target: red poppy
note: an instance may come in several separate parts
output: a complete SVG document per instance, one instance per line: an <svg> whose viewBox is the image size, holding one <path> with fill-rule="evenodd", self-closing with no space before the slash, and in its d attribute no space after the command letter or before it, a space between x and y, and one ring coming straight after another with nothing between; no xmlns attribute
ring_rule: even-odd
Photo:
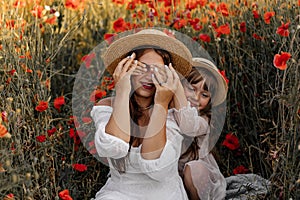
<svg viewBox="0 0 300 200"><path fill-rule="evenodd" d="M11 194L7 194L3 199L4 200L14 200L15 198L14 199L14 194L10 193Z"/></svg>
<svg viewBox="0 0 300 200"><path fill-rule="evenodd" d="M229 81L229 80L226 76L225 70L219 70L219 72L225 80L228 85Z"/></svg>
<svg viewBox="0 0 300 200"><path fill-rule="evenodd" d="M87 166L84 164L79 164L77 163L72 165L73 169L77 170L75 171L83 172L87 170Z"/></svg>
<svg viewBox="0 0 300 200"><path fill-rule="evenodd" d="M107 41L108 44L111 44L113 42L114 38L117 34L113 34L108 33L104 34L104 40Z"/></svg>
<svg viewBox="0 0 300 200"><path fill-rule="evenodd" d="M90 100L91 102L95 102L95 101L104 97L105 95L106 97L106 91L98 89L97 89L93 91L90 96Z"/></svg>
<svg viewBox="0 0 300 200"><path fill-rule="evenodd" d="M174 6L175 8L180 2L180 0L163 0L164 4L164 7Z"/></svg>
<svg viewBox="0 0 300 200"><path fill-rule="evenodd" d="M82 138L86 136L86 133L83 131L77 130L76 133L80 138Z"/></svg>
<svg viewBox="0 0 300 200"><path fill-rule="evenodd" d="M89 147L91 147L95 146L95 141L91 141L87 144L89 144Z"/></svg>
<svg viewBox="0 0 300 200"><path fill-rule="evenodd" d="M197 2L192 0L191 0L187 2L185 6L186 9L188 10L192 10L196 8L197 6Z"/></svg>
<svg viewBox="0 0 300 200"><path fill-rule="evenodd" d="M178 30L186 26L187 24L187 20L183 19L181 19L177 20L174 24L173 27Z"/></svg>
<svg viewBox="0 0 300 200"><path fill-rule="evenodd" d="M210 2L209 5L210 9L213 10L216 8L216 3L214 2Z"/></svg>
<svg viewBox="0 0 300 200"><path fill-rule="evenodd" d="M43 17L43 13L44 7L40 5L36 5L38 6L35 6L33 10L31 10L31 12L34 17L41 18Z"/></svg>
<svg viewBox="0 0 300 200"><path fill-rule="evenodd" d="M92 148L88 151L93 155L97 153L97 151L95 147Z"/></svg>
<svg viewBox="0 0 300 200"><path fill-rule="evenodd" d="M281 56L280 54L277 54L274 56L273 65L277 68L281 70L285 70L287 67L287 66L286 62L290 59L291 55L289 53L285 52L281 52Z"/></svg>
<svg viewBox="0 0 300 200"><path fill-rule="evenodd" d="M198 5L200 5L200 7L204 7L208 2L208 0L197 0Z"/></svg>
<svg viewBox="0 0 300 200"><path fill-rule="evenodd" d="M242 165L239 166L234 169L233 168L233 173L234 175L239 174L244 174L249 172L249 169L248 169Z"/></svg>
<svg viewBox="0 0 300 200"><path fill-rule="evenodd" d="M46 141L46 136L44 135L38 135L40 136L36 136L36 139L37 141L42 143Z"/></svg>
<svg viewBox="0 0 300 200"><path fill-rule="evenodd" d="M244 33L246 32L246 22L241 22L240 25L240 31Z"/></svg>
<svg viewBox="0 0 300 200"><path fill-rule="evenodd" d="M52 129L47 130L48 136L50 136L54 134L57 130L54 126Z"/></svg>
<svg viewBox="0 0 300 200"><path fill-rule="evenodd" d="M119 18L114 22L113 23L113 30L116 32L122 32L127 30L127 24L124 19L120 17L121 18Z"/></svg>
<svg viewBox="0 0 300 200"><path fill-rule="evenodd" d="M59 197L63 200L73 200L71 196L69 195L69 191L66 189L60 192L59 193Z"/></svg>
<svg viewBox="0 0 300 200"><path fill-rule="evenodd" d="M199 38L201 41L209 43L211 40L210 36L206 34L201 34L200 33Z"/></svg>
<svg viewBox="0 0 300 200"><path fill-rule="evenodd" d="M8 131L4 125L0 124L0 138L7 136L5 135L8 134Z"/></svg>
<svg viewBox="0 0 300 200"><path fill-rule="evenodd" d="M20 7L18 8L26 7L26 2L23 0L24 1L20 0L16 0L13 5L15 7Z"/></svg>
<svg viewBox="0 0 300 200"><path fill-rule="evenodd" d="M260 16L257 10L253 10L252 13L253 13L253 17L256 19L259 19Z"/></svg>
<svg viewBox="0 0 300 200"><path fill-rule="evenodd" d="M191 19L187 22L189 22L190 25L191 23L191 25L195 31L199 31L203 28L200 24L199 21L200 23L200 19L198 18L193 18L195 19Z"/></svg>
<svg viewBox="0 0 300 200"><path fill-rule="evenodd" d="M13 69L8 72L8 73L13 76L15 74L16 70L14 69Z"/></svg>
<svg viewBox="0 0 300 200"><path fill-rule="evenodd" d="M89 117L83 117L82 119L83 123L88 124L92 122L92 119Z"/></svg>
<svg viewBox="0 0 300 200"><path fill-rule="evenodd" d="M55 24L56 20L56 16L54 16L47 18L45 21L45 23L51 24Z"/></svg>
<svg viewBox="0 0 300 200"><path fill-rule="evenodd" d="M83 0L66 0L65 3L65 7L69 9L78 9L80 4L82 1Z"/></svg>
<svg viewBox="0 0 300 200"><path fill-rule="evenodd" d="M126 9L129 10L134 10L136 7L136 5L134 1L130 2L128 2Z"/></svg>
<svg viewBox="0 0 300 200"><path fill-rule="evenodd" d="M10 29L16 28L15 27L15 21L13 20L7 20L6 23L6 27Z"/></svg>
<svg viewBox="0 0 300 200"><path fill-rule="evenodd" d="M217 37L221 37L219 36L223 34L229 35L230 33L230 28L228 24L223 25L219 26L216 30L217 34Z"/></svg>
<svg viewBox="0 0 300 200"><path fill-rule="evenodd" d="M216 10L218 12L222 12L220 13L224 16L229 16L228 7L226 3L223 2L219 4Z"/></svg>
<svg viewBox="0 0 300 200"><path fill-rule="evenodd" d="M125 0L112 0L112 2L118 4L123 5L125 2Z"/></svg>
<svg viewBox="0 0 300 200"><path fill-rule="evenodd" d="M3 111L1 114L2 121L4 122L8 122L8 120L7 115L8 115L6 111Z"/></svg>
<svg viewBox="0 0 300 200"><path fill-rule="evenodd" d="M96 55L93 51L93 53L88 54L82 57L81 62L82 60L85 64L85 66L87 69L90 68L91 63L96 56Z"/></svg>
<svg viewBox="0 0 300 200"><path fill-rule="evenodd" d="M288 30L290 22L289 24L289 22L285 24L283 22L282 24L279 28L278 26L276 33L284 37L290 36L289 35L289 30Z"/></svg>
<svg viewBox="0 0 300 200"><path fill-rule="evenodd" d="M266 12L264 15L264 20L266 24L270 24L270 21L273 16L275 16L275 12Z"/></svg>
<svg viewBox="0 0 300 200"><path fill-rule="evenodd" d="M48 110L48 102L46 101L40 101L39 103L35 108L36 111L42 112L46 110L47 108Z"/></svg>
<svg viewBox="0 0 300 200"><path fill-rule="evenodd" d="M257 34L255 33L254 32L252 36L254 36L252 37L258 40L262 40L263 38Z"/></svg>
<svg viewBox="0 0 300 200"><path fill-rule="evenodd" d="M69 131L69 136L70 138L74 138L75 136L75 132L73 128L70 128Z"/></svg>
<svg viewBox="0 0 300 200"><path fill-rule="evenodd" d="M65 100L64 96L59 96L61 97L57 97L54 101L54 106L59 112L61 107L61 106L65 104Z"/></svg>
<svg viewBox="0 0 300 200"><path fill-rule="evenodd" d="M175 38L174 32L172 32L172 31L168 29L165 29L162 31L170 37ZM110 77L105 78L108 80L110 80L108 78Z"/></svg>
<svg viewBox="0 0 300 200"><path fill-rule="evenodd" d="M239 148L240 146L239 141L237 136L236 136L232 133L228 133L225 137L225 139L222 144L224 146L231 150L235 150Z"/></svg>

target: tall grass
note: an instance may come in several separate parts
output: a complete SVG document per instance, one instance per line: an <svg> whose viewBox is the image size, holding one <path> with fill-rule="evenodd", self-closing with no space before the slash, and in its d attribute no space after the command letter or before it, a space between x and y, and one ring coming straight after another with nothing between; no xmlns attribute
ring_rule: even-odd
<svg viewBox="0 0 300 200"><path fill-rule="evenodd" d="M1 123L12 136L0 138L0 199L12 193L15 199L58 199L61 191L68 189L73 199L88 199L94 196L105 182L108 169L89 153L93 148L87 150L80 142L72 114L72 92L76 74L80 66L82 57L87 54L98 44L103 41L105 34L119 32L116 20L124 20L120 26L124 31L134 27L144 27L157 26L179 31L195 39L209 54L220 69L225 71L229 81L229 89L227 101L227 116L222 135L215 149L219 166L225 176L233 175L233 169L241 165L245 166L249 171L269 179L273 184L269 195L256 198L275 199L298 199L300 191L299 182L300 168L299 159L300 103L299 42L300 20L299 3L295 1L257 1L254 5L252 1L214 1L217 6L213 10L207 2L203 7L199 5L187 11L185 2L181 1L174 6L166 7L162 1L153 1L152 9L149 3L137 3L135 9L127 9L127 1L118 3L107 0L99 2L90 0L82 1L70 8L66 1L21 1L17 7L15 0L1 2L0 20L1 24L0 77L0 99ZM287 51L291 56L287 63L287 69L282 71L273 66L274 55ZM225 135L232 132L239 138L240 148L234 152L222 145ZM278 27L290 21L288 37L284 37L276 33ZM217 35L216 27L228 24L231 33ZM228 9L228 17L215 10L221 2L225 2ZM264 20L264 13L272 11L276 12L268 25ZM64 101L59 109L54 107L55 98L64 96ZM43 111L37 111L36 106L42 101L48 102L48 107ZM189 21L197 18L202 29L196 30ZM205 42L199 38L200 33L210 36L210 42ZM84 164L88 170L79 171L73 164ZM40 4L41 16L35 15L32 11ZM240 26L243 21L246 25L246 32L240 32ZM254 18L253 13L255 9L259 14L259 18ZM55 21L49 21L55 16Z"/></svg>

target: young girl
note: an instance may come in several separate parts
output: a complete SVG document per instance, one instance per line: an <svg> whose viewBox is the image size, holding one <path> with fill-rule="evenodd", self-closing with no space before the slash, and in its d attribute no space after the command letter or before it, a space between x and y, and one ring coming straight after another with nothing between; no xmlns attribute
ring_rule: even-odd
<svg viewBox="0 0 300 200"><path fill-rule="evenodd" d="M217 164L213 156L210 152L218 138L220 131L219 132L214 129L211 119L213 114L215 114L225 118L225 113L211 113L211 109L220 104L226 99L226 95L228 88L225 80L218 71L217 67L213 63L206 59L200 58L193 58L193 68L191 72L187 77L188 84L184 84L185 94L192 107L195 107L198 111L199 115L194 122L189 121L189 126L198 125L198 131L191 133L184 132L185 131L187 122L181 118L178 125L186 136L183 143L183 153L179 161L179 172L183 178L184 184L190 200L217 200L225 198L226 184L225 179L221 173ZM204 119L208 122L207 126L203 123L198 123Z"/></svg>
<svg viewBox="0 0 300 200"><path fill-rule="evenodd" d="M184 61L175 60L175 49L179 55L188 48L160 32L150 31L147 36L139 38L142 33L136 34L111 44L110 49L115 49L104 57L112 59L117 53L124 56L112 65L106 62L107 66L112 68L107 70L112 72L116 85L115 89L116 93L115 97L101 100L92 110L91 114L96 125L95 144L99 156L108 158L111 176L106 183L96 195L96 199L126 200L155 199L171 200L175 199L182 200L188 199L181 179L177 171L178 161L181 151L181 145L183 138L179 133L179 128L172 114L172 110L168 109L175 92L180 100L180 92L176 92L180 80L172 66L183 72L179 67ZM152 43L155 47L143 46ZM134 51L126 52L125 47ZM182 89L183 98L184 93Z"/></svg>

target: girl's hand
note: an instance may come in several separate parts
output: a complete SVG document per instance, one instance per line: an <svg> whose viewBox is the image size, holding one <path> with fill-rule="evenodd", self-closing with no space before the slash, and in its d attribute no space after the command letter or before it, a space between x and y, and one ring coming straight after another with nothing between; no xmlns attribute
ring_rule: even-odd
<svg viewBox="0 0 300 200"><path fill-rule="evenodd" d="M153 82L156 87L156 92L154 100L155 103L160 104L167 108L175 93L180 82L179 77L176 72L172 66L171 62L169 65L169 68L166 64L165 67L164 73L160 70L156 68L153 73L152 78Z"/></svg>

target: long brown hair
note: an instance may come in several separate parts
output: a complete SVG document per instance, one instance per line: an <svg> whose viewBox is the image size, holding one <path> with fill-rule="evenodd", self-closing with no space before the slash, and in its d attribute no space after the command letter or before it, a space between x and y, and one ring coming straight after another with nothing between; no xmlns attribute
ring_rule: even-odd
<svg viewBox="0 0 300 200"><path fill-rule="evenodd" d="M134 95L133 96L134 92L133 90L129 101L130 118L131 116L130 125L130 129L131 133L128 152L126 156L118 159L111 159L113 167L116 169L121 173L125 173L126 169L126 162L127 162L129 158L128 156L131 149L132 144L136 141L138 141L142 139L142 138L136 136L139 131L139 127L135 124L138 124L138 120L143 116L142 110L138 103L136 101ZM142 46L128 53L127 56L132 54L133 52L137 55L136 56L137 61L144 53L147 49L152 49L158 54L162 57L163 60L165 65L168 65L171 61L171 55L166 51L157 47L151 46ZM152 102L154 102L154 95L153 98Z"/></svg>
<svg viewBox="0 0 300 200"><path fill-rule="evenodd" d="M198 111L200 116L204 116L208 119L208 123L210 124L212 103L213 103L216 90L216 80L211 72L205 69L197 69L193 67L190 73L186 78L189 84L196 84L200 82L200 81L204 81L203 88L205 90L210 92L211 93L211 97L208 104L207 105L203 110ZM198 153L200 148L198 145L198 137L194 137L191 144L189 146L185 152L181 155L180 159L188 157L193 160L195 160L199 159L199 153ZM186 139L187 141L191 141L187 138Z"/></svg>

